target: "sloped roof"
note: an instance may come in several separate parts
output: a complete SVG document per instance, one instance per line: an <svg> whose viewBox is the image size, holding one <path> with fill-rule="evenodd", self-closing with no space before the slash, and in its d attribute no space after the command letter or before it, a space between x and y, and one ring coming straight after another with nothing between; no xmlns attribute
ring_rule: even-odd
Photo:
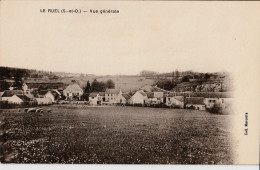
<svg viewBox="0 0 260 170"><path fill-rule="evenodd" d="M230 92L195 92L190 94L192 95L190 96L194 97L198 97L211 98L232 98L233 96L234 95Z"/></svg>
<svg viewBox="0 0 260 170"><path fill-rule="evenodd" d="M125 93L121 95L127 100L131 98L131 96Z"/></svg>
<svg viewBox="0 0 260 170"><path fill-rule="evenodd" d="M146 96L148 95L143 91L141 90L139 91L138 91L141 95Z"/></svg>
<svg viewBox="0 0 260 170"><path fill-rule="evenodd" d="M184 97L182 96L174 96L173 98L181 102L184 102Z"/></svg>
<svg viewBox="0 0 260 170"><path fill-rule="evenodd" d="M31 99L35 98L34 97L33 95L29 94L24 94L25 96Z"/></svg>
<svg viewBox="0 0 260 170"><path fill-rule="evenodd" d="M105 92L99 92L100 97L101 96L105 96Z"/></svg>
<svg viewBox="0 0 260 170"><path fill-rule="evenodd" d="M0 92L0 97L3 97L1 96L5 93L4 92Z"/></svg>
<svg viewBox="0 0 260 170"><path fill-rule="evenodd" d="M66 87L64 91L66 92L66 91L78 93L76 92L83 92L83 91L77 83L73 83L71 84L70 85Z"/></svg>
<svg viewBox="0 0 260 170"><path fill-rule="evenodd" d="M204 105L204 98L202 97L186 97L186 104L195 104Z"/></svg>
<svg viewBox="0 0 260 170"><path fill-rule="evenodd" d="M15 95L24 101L30 101L31 99L25 95Z"/></svg>
<svg viewBox="0 0 260 170"><path fill-rule="evenodd" d="M154 93L152 92L148 93L147 92L147 97L150 98L154 98Z"/></svg>
<svg viewBox="0 0 260 170"><path fill-rule="evenodd" d="M119 94L120 90L121 89L107 89L105 92L105 94Z"/></svg>
<svg viewBox="0 0 260 170"><path fill-rule="evenodd" d="M143 86L139 89L141 89L145 91L149 92L153 91L154 87L150 85L147 84Z"/></svg>
<svg viewBox="0 0 260 170"><path fill-rule="evenodd" d="M90 93L89 97L95 97L100 93L96 92L91 92L93 93Z"/></svg>
<svg viewBox="0 0 260 170"><path fill-rule="evenodd" d="M4 97L13 97L11 96L15 95L23 94L23 91L21 90L5 90L3 95L1 96Z"/></svg>

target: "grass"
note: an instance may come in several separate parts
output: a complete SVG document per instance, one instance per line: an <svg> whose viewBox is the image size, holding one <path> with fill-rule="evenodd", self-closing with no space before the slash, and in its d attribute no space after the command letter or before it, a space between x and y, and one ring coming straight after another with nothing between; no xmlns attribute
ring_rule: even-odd
<svg viewBox="0 0 260 170"><path fill-rule="evenodd" d="M1 151L2 155L1 160L2 163L65 163L132 164L232 164L234 161L231 148L232 137L228 127L231 117L230 115L213 115L203 111L154 108L130 107L102 107L98 108L92 107L74 107L62 105L60 106L51 106L52 113L28 113L18 112L18 109L6 110L1 110Z"/></svg>

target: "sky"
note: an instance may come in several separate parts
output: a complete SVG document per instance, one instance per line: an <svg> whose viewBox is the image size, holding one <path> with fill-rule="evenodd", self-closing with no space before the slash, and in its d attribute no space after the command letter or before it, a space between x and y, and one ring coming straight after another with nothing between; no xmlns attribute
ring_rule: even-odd
<svg viewBox="0 0 260 170"><path fill-rule="evenodd" d="M201 3L191 2L174 2L170 3L160 2L146 2L145 7L142 2L85 2L81 1L75 2L50 2L43 1L37 2L17 2L13 1L1 3L1 58L0 62L1 66L16 67L33 69L102 75L122 74L127 75L138 74L143 70L151 70L159 72L170 72L177 69L181 71L190 70L204 72L233 71L237 69L234 61L239 60L245 56L248 42L256 40L257 36L245 34L258 28L254 16L259 13L252 3L252 10L248 10L242 2L238 4L210 2ZM39 13L42 8L47 9L94 9L118 9L120 14L92 14L88 13L74 14L63 14Z"/></svg>

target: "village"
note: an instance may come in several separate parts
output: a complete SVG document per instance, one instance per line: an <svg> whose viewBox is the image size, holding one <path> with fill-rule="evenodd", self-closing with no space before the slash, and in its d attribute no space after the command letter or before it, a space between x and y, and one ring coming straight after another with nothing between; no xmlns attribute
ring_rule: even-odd
<svg viewBox="0 0 260 170"><path fill-rule="evenodd" d="M0 93L1 108L26 107L39 106L57 104L68 104L96 106L105 105L135 106L156 107L163 107L181 109L186 109L207 110L214 113L227 113L231 107L233 97L231 92L202 92L186 91L182 92L170 91L157 87L157 85L145 85L135 91L126 91L119 88L108 88L104 91L96 91L88 93L86 98L83 90L76 81L72 81L68 86L58 82L54 83L28 83L24 82L21 89L18 90L17 87L11 86L6 90ZM43 90L40 88L44 86L48 87Z"/></svg>

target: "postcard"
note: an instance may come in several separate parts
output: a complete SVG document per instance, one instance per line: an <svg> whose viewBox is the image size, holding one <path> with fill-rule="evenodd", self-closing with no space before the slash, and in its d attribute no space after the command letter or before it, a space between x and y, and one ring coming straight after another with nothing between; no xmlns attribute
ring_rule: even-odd
<svg viewBox="0 0 260 170"><path fill-rule="evenodd" d="M225 1L78 1L1 1L0 84L0 159L2 164L146 164L169 164L173 165L182 164L216 165L259 164L260 66L260 3L239 1L235 2Z"/></svg>

